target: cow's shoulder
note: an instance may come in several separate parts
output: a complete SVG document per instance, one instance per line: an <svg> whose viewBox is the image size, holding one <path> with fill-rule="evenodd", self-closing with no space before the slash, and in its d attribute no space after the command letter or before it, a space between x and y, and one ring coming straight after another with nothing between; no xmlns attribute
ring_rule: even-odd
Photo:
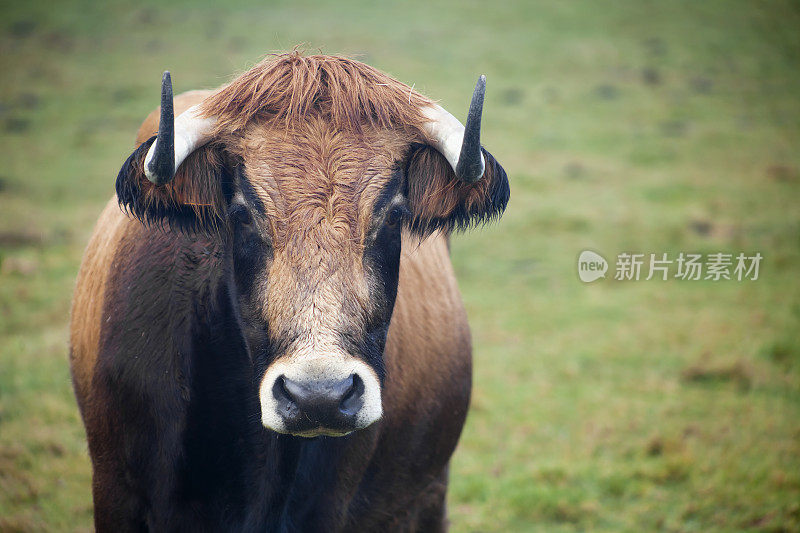
<svg viewBox="0 0 800 533"><path fill-rule="evenodd" d="M103 312L109 277L114 257L121 241L137 222L130 219L120 209L116 196L109 200L96 224L91 238L85 251L77 279L73 298L71 314L70 357L72 375L79 404L82 410L99 350L100 326L104 320Z"/></svg>

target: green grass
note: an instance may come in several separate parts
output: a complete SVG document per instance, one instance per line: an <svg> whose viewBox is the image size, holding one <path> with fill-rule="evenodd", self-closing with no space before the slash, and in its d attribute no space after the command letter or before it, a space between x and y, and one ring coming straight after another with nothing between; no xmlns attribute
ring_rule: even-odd
<svg viewBox="0 0 800 533"><path fill-rule="evenodd" d="M423 2L393 6L362 2L250 2L233 9L208 0L183 4L62 1L54 4L23 2L0 4L0 443L0 530L71 531L91 526L90 471L84 436L71 390L66 354L69 301L82 251L143 117L157 105L160 71L170 68L177 91L216 86L268 53L306 43L307 49L356 56L437 98L462 119L476 75L484 72L489 80L483 140L512 176L512 201L502 223L454 240L453 256L473 328L476 361L473 407L451 471L450 514L454 531L800 531L800 127L800 6L795 2L502 2L489 7L481 1ZM762 252L761 278L756 282L600 281L587 286L578 281L574 262L582 249L594 249L612 260L619 252Z"/></svg>

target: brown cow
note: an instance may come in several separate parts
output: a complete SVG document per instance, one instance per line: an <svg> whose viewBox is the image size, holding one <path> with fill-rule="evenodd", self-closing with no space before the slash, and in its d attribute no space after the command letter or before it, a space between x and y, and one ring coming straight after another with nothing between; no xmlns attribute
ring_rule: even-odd
<svg viewBox="0 0 800 533"><path fill-rule="evenodd" d="M471 385L470 332L449 258L448 234L500 216L510 196L506 174L478 140L485 79L478 81L466 126L411 88L364 64L343 58L292 54L271 57L217 91L195 91L173 98L169 73L165 74L161 105L140 127L136 148L117 175L116 193L101 216L82 263L72 309L71 364L75 391L86 428L92 462L95 521L98 531L436 531L445 529L447 466L466 417Z"/></svg>

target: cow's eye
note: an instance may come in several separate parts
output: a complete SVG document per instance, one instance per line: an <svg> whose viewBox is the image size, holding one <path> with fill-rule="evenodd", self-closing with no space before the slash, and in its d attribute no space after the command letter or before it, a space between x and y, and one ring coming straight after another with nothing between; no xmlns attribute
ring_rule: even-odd
<svg viewBox="0 0 800 533"><path fill-rule="evenodd" d="M385 224L389 227L394 227L401 223L404 217L406 212L403 207L398 206L391 209L387 215L385 219Z"/></svg>
<svg viewBox="0 0 800 533"><path fill-rule="evenodd" d="M249 226L252 222L252 218L250 213L248 209L244 206L240 204L235 204L230 208L230 212L229 214L232 221L236 224L244 227Z"/></svg>

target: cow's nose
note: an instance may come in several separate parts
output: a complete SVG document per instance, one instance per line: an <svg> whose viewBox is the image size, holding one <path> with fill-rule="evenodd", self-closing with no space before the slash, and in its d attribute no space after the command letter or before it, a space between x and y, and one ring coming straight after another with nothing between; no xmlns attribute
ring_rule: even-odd
<svg viewBox="0 0 800 533"><path fill-rule="evenodd" d="M282 375L275 381L272 391L277 403L277 409L287 429L296 434L311 433L315 434L322 433L340 434L354 431L356 424L356 417L363 405L364 385L363 380L356 374L351 374L348 378L341 380L332 380L294 381Z"/></svg>

